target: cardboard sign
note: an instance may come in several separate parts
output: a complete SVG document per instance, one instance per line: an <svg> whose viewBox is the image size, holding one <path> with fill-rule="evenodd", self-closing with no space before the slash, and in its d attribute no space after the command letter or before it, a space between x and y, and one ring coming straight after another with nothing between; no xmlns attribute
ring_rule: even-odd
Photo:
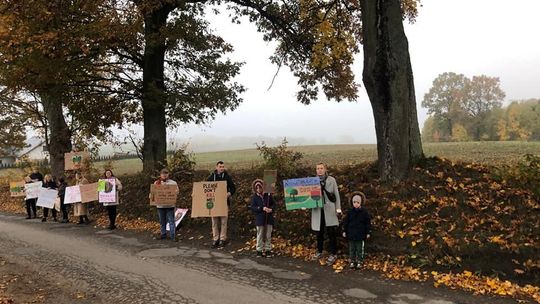
<svg viewBox="0 0 540 304"><path fill-rule="evenodd" d="M82 203L86 203L99 200L98 199L98 193L97 189L98 187L98 183L93 183L89 184L83 184L79 185L80 190L81 200Z"/></svg>
<svg viewBox="0 0 540 304"><path fill-rule="evenodd" d="M227 196L227 185L226 181L213 181L209 182L197 182L193 184L192 203L192 210L191 217L213 217L226 216L228 215Z"/></svg>
<svg viewBox="0 0 540 304"><path fill-rule="evenodd" d="M274 194L277 180L277 170L265 170L264 173L263 177L264 185L264 193Z"/></svg>
<svg viewBox="0 0 540 304"><path fill-rule="evenodd" d="M81 202L81 196L80 187L81 186L78 185L74 186L66 187L66 189L64 199L64 204L71 204L79 202Z"/></svg>
<svg viewBox="0 0 540 304"><path fill-rule="evenodd" d="M87 151L82 151L78 152L74 152L66 153L64 155L65 169L66 171L75 170L79 170L83 166L84 162L86 159L90 159L90 153Z"/></svg>
<svg viewBox="0 0 540 304"><path fill-rule="evenodd" d="M26 199L31 199L38 198L40 190L41 190L43 184L41 183L43 182L32 182L34 183L29 183L24 185L25 189L26 197Z"/></svg>
<svg viewBox="0 0 540 304"><path fill-rule="evenodd" d="M175 214L175 226L178 227L178 226L187 213L189 209L176 209ZM167 223L166 228L167 231L170 231L170 227L169 223Z"/></svg>
<svg viewBox="0 0 540 304"><path fill-rule="evenodd" d="M284 194L286 210L291 210L303 208L313 208L322 207L322 195L320 183L320 179L317 177L311 177L309 178L304 178L284 180L283 182L284 188Z"/></svg>
<svg viewBox="0 0 540 304"><path fill-rule="evenodd" d="M116 186L116 181L115 177L110 179L101 179L99 180L97 185L97 189L99 192L99 201L100 203L104 203L104 205L109 205L116 204L117 200L116 195L117 195Z"/></svg>
<svg viewBox="0 0 540 304"><path fill-rule="evenodd" d="M13 197L23 197L26 195L25 192L25 182L23 181L19 181L17 182L11 182L9 183L10 189L10 196Z"/></svg>
<svg viewBox="0 0 540 304"><path fill-rule="evenodd" d="M178 190L178 185L156 184L152 184L150 192L151 194L150 205L161 206L168 206L175 207L177 198Z"/></svg>
<svg viewBox="0 0 540 304"><path fill-rule="evenodd" d="M54 189L41 188L39 194L38 199L36 205L39 206L51 209L54 208L55 203L56 199L58 196L58 191Z"/></svg>

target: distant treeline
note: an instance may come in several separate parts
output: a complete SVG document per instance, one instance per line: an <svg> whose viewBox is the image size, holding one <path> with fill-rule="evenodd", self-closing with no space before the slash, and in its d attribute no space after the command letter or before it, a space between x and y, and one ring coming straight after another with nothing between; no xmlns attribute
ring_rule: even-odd
<svg viewBox="0 0 540 304"><path fill-rule="evenodd" d="M455 113L458 114L448 118L435 115L430 116L425 123L422 132L423 141L428 142L467 141L477 141L481 140L498 141L518 140L529 141L540 141L540 99L528 99L530 100L516 101L505 107L496 107L488 111L481 120L473 119L462 113Z"/></svg>

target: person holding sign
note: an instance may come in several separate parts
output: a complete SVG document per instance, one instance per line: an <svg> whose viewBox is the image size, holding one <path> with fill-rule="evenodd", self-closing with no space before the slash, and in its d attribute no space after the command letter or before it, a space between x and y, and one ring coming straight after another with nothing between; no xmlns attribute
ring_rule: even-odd
<svg viewBox="0 0 540 304"><path fill-rule="evenodd" d="M42 182L43 180L43 176L39 171L37 167L32 167L32 172L29 176L33 183L34 182Z"/></svg>
<svg viewBox="0 0 540 304"><path fill-rule="evenodd" d="M27 215L26 219L37 218L37 207L36 202L37 204L37 198L30 198L26 197L25 200ZM31 176L26 176L25 179L25 184L29 184L33 183Z"/></svg>
<svg viewBox="0 0 540 304"><path fill-rule="evenodd" d="M50 189L57 189L57 185L53 178L51 174L46 174L44 178L43 184L43 188ZM43 207L43 215L42 222L46 222L49 212L49 208ZM54 207L50 210L52 210L53 221L57 223L57 211Z"/></svg>
<svg viewBox="0 0 540 304"><path fill-rule="evenodd" d="M73 204L74 206L74 216L78 216L79 220L78 224L88 224L91 222L90 221L88 217L88 208L87 204L79 202ZM87 184L89 183L87 179L84 177L82 172L77 172L75 178L76 176L76 185Z"/></svg>
<svg viewBox="0 0 540 304"><path fill-rule="evenodd" d="M107 179L115 179L116 197L116 202L112 203L103 203L106 208L108 213L109 221L109 225L108 230L112 230L116 229L115 223L117 215L117 205L119 205L119 191L122 190L122 185L119 179L115 177L112 171L113 170L107 169L104 173L104 178Z"/></svg>
<svg viewBox="0 0 540 304"><path fill-rule="evenodd" d="M60 209L62 213L62 219L61 223L67 223L69 222L67 206L64 202L65 202L65 196L67 184L64 177L60 177L59 179L58 188L58 196L60 199Z"/></svg>
<svg viewBox="0 0 540 304"><path fill-rule="evenodd" d="M230 208L231 199L235 192L236 188L231 176L227 172L223 161L218 161L216 165L216 169L207 179L207 181L226 181L227 185L227 204ZM227 228L228 216L223 216L219 217L212 217L213 248L222 247L226 244L227 238Z"/></svg>
<svg viewBox="0 0 540 304"><path fill-rule="evenodd" d="M341 214L341 205L338 187L337 183L334 177L328 175L326 165L323 163L318 163L316 167L317 176L319 177L321 185L323 205L322 209L319 207L311 209L312 213L311 220L312 230L316 231L317 235L317 252L313 258L316 259L320 259L323 251L324 237L325 229L329 239L329 256L327 260L327 265L332 266L337 258L337 228L339 224L337 213Z"/></svg>
<svg viewBox="0 0 540 304"><path fill-rule="evenodd" d="M167 239L167 224L169 224L169 227L175 227L175 206L165 205L159 205L159 201L156 205L158 212L161 230L159 239ZM172 185L176 186L176 195L179 191L177 184L174 180L169 179L169 171L165 168L160 171L160 178L154 182L154 185ZM177 229L169 229L171 241L176 241L175 230ZM150 192L150 198L151 204L154 204L156 198Z"/></svg>
<svg viewBox="0 0 540 304"><path fill-rule="evenodd" d="M252 186L254 193L252 198L251 209L255 215L255 219L257 234L257 242L256 247L257 253L257 257L264 257L262 256L270 257L272 256L271 249L271 235L274 223L273 215L273 211L275 203L271 193L263 193L264 184L262 180L258 179L253 182Z"/></svg>

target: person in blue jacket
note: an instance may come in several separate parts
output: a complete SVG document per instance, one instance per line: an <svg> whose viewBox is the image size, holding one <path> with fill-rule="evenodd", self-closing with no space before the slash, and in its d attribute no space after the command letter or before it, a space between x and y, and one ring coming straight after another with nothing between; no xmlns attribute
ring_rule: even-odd
<svg viewBox="0 0 540 304"><path fill-rule="evenodd" d="M251 184L254 192L251 204L251 209L255 215L255 219L257 234L257 242L256 247L257 253L257 257L272 257L271 235L274 223L273 214L275 203L271 194L267 193L263 193L263 180L257 179Z"/></svg>
<svg viewBox="0 0 540 304"><path fill-rule="evenodd" d="M364 258L364 251L365 241L370 238L371 230L371 219L370 215L364 206L365 202L365 195L361 192L356 192L352 194L351 199L352 208L347 211L343 225L343 236L346 237L349 242L349 247L350 269L354 268L359 269Z"/></svg>

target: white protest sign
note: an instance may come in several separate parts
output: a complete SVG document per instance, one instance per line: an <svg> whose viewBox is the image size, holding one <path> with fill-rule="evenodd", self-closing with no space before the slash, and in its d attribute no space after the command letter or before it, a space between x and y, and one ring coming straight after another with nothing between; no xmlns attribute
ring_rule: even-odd
<svg viewBox="0 0 540 304"><path fill-rule="evenodd" d="M35 205L51 209L54 208L55 201L58 195L58 191L53 189L51 189L41 188L39 194L37 202L37 204Z"/></svg>
<svg viewBox="0 0 540 304"><path fill-rule="evenodd" d="M74 203L81 202L81 198L80 187L78 185L74 186L66 187L65 195L64 200L64 204L72 204Z"/></svg>
<svg viewBox="0 0 540 304"><path fill-rule="evenodd" d="M35 182L31 183L25 184L25 187L26 199L33 199L38 198L40 190L41 190L42 186L42 182Z"/></svg>

